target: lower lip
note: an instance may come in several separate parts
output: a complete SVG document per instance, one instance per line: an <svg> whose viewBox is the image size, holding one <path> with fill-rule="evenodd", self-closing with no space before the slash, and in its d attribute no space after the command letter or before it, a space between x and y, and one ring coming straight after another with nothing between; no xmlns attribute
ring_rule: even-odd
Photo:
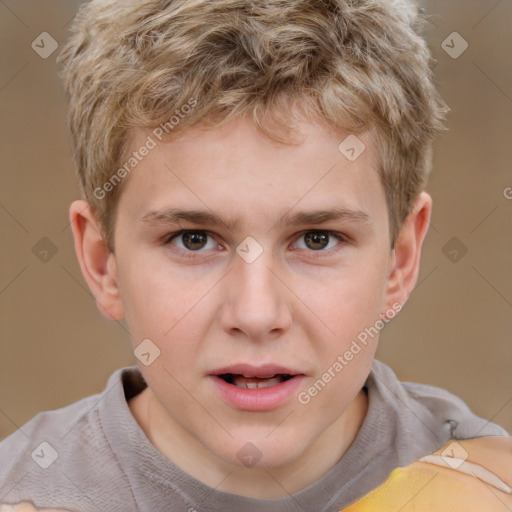
<svg viewBox="0 0 512 512"><path fill-rule="evenodd" d="M303 380L305 376L301 375L297 376L275 385L263 388L250 389L238 387L227 383L220 377L211 375L210 378L214 385L215 390L225 402L238 409L248 411L266 411L275 409L282 405L294 395Z"/></svg>

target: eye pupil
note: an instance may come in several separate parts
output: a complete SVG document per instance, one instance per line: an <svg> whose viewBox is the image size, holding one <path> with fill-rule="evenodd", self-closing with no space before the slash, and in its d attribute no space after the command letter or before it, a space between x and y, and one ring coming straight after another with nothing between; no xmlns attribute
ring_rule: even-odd
<svg viewBox="0 0 512 512"><path fill-rule="evenodd" d="M207 235L203 233L190 232L182 234L182 239L185 246L190 250L197 250L203 248L207 242Z"/></svg>
<svg viewBox="0 0 512 512"><path fill-rule="evenodd" d="M207 245L209 236L208 233L196 231L189 231L187 232L183 232L180 236L183 246L189 251L198 251L202 249ZM305 244L310 250L321 251L328 247L332 234L328 232L318 232L312 231L303 235Z"/></svg>
<svg viewBox="0 0 512 512"><path fill-rule="evenodd" d="M305 241L307 246L311 249L324 249L328 245L330 234L310 232L305 235Z"/></svg>

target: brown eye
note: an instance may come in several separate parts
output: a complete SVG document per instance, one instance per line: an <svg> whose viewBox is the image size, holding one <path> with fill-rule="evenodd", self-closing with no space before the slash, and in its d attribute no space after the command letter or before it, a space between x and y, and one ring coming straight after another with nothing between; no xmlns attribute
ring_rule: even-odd
<svg viewBox="0 0 512 512"><path fill-rule="evenodd" d="M307 247L313 250L321 250L328 246L331 235L324 233L319 233L313 232L306 234L304 239Z"/></svg>
<svg viewBox="0 0 512 512"><path fill-rule="evenodd" d="M185 251L199 251L203 249L212 249L217 245L213 239L206 233L201 231L184 231L173 236L168 242Z"/></svg>
<svg viewBox="0 0 512 512"><path fill-rule="evenodd" d="M203 248L206 244L208 236L203 233L184 233L182 236L183 243L186 248L190 250L197 250Z"/></svg>
<svg viewBox="0 0 512 512"><path fill-rule="evenodd" d="M316 252L326 252L332 249L336 250L337 246L341 245L345 240L344 234L322 231L311 231L306 233L305 233L295 242L294 247L300 249Z"/></svg>

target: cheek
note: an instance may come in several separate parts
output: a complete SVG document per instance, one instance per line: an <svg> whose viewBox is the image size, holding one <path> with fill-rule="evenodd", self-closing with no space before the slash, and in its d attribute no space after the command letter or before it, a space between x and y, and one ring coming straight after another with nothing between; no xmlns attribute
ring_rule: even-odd
<svg viewBox="0 0 512 512"><path fill-rule="evenodd" d="M375 324L383 310L385 299L386 274L385 265L374 265L362 263L356 267L340 273L328 283L319 284L308 294L312 310L317 312L337 338L346 342L348 338L352 339L362 330Z"/></svg>
<svg viewBox="0 0 512 512"><path fill-rule="evenodd" d="M339 414L347 407L361 389L370 371L377 347L380 331L380 315L384 304L385 274L380 268L346 277L331 285L328 294L313 293L318 299L313 306L329 329L329 332L323 326L308 334L311 340L315 340L315 351L319 361L316 374L302 396L302 403L309 401L322 411L326 422L334 421Z"/></svg>
<svg viewBox="0 0 512 512"><path fill-rule="evenodd" d="M193 391L198 376L193 370L196 366L197 354L201 352L208 316L206 309L208 301L201 301L207 292L206 285L200 286L198 282L187 282L181 277L171 275L165 265L142 261L133 258L122 276L122 294L125 307L126 320L134 349L144 340L149 339L157 348L159 352L158 357L146 367L142 361L139 367L146 381L162 403L178 404L183 414L189 406L189 397L183 388Z"/></svg>
<svg viewBox="0 0 512 512"><path fill-rule="evenodd" d="M127 266L122 267L120 274L120 288L128 326L135 344L145 338L153 339L165 350L170 339L179 338L183 344L187 342L186 338L193 338L193 332L201 328L200 318L205 317L201 303L211 287L208 279L188 279L181 273L169 272L169 266L163 261L151 261L147 258L137 258L133 257Z"/></svg>

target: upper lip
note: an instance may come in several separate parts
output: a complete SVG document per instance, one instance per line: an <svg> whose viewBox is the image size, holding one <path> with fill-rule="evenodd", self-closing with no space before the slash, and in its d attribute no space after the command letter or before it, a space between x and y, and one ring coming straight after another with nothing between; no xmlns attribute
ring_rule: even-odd
<svg viewBox="0 0 512 512"><path fill-rule="evenodd" d="M266 364L255 366L253 365L240 363L213 370L210 374L216 376L226 374L242 375L248 378L268 378L278 374L283 374L295 376L304 374L301 372L284 366L273 364Z"/></svg>

